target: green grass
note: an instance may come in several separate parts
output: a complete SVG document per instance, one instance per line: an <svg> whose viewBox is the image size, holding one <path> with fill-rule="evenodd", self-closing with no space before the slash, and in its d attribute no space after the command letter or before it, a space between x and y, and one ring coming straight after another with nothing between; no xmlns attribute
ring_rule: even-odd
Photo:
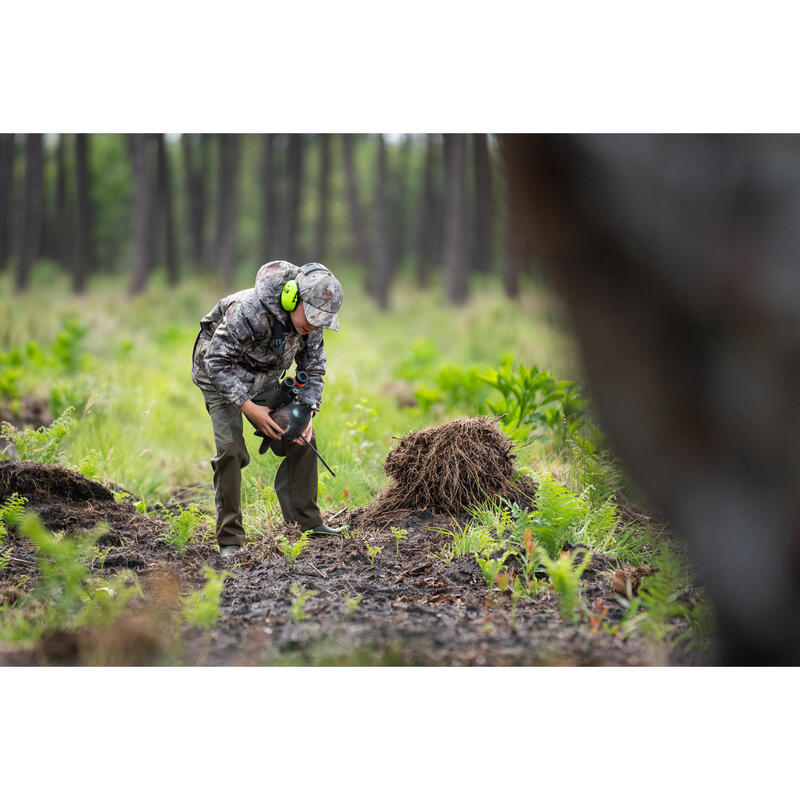
<svg viewBox="0 0 800 800"><path fill-rule="evenodd" d="M64 277L42 264L26 295L16 296L10 291L9 275L0 276L0 352L24 347L33 340L50 359L24 369L18 384L18 394L43 396L57 412L73 404L77 421L66 442L66 461L74 466L84 462L93 477L115 482L149 502L163 501L179 487L202 482L209 487L203 504L210 508L210 459L214 453L211 426L200 391L190 382L191 352L200 319L225 292L220 288L192 280L169 292L157 276L143 296L129 299L119 281L96 278L86 298L72 297ZM551 321L559 312L551 297L533 289L511 304L489 280L476 285L475 298L458 310L445 304L439 289L421 293L401 278L388 312L381 312L361 290L361 274L334 266L345 287L345 301L340 314L340 333L326 332L327 375L321 413L314 419L320 450L337 474L335 480L321 467L319 494L322 507L358 506L368 503L385 481L381 466L395 436L474 412L467 398L450 398L429 408L401 408L386 385L397 380L403 365L414 370L414 342L428 341L428 367L435 372L450 364L485 369L496 367L502 355L523 363L537 363L561 377L578 377L569 335ZM278 460L270 455L260 456L246 422L246 436L253 461L243 474L244 520L261 531L274 522L279 510L271 488ZM548 459L548 451L531 447L521 452L523 461L535 466ZM77 322L85 335L70 334L59 358L59 337L73 330Z"/></svg>
<svg viewBox="0 0 800 800"><path fill-rule="evenodd" d="M73 421L55 438L26 433L26 447L41 448L49 460L81 469L87 476L122 486L148 504L163 502L180 487L199 485L198 507L214 516L210 461L215 445L201 393L190 380L191 354L200 319L225 293L220 287L194 280L168 291L158 275L141 297L128 298L119 279L95 279L86 297L71 296L65 278L44 264L38 268L29 294L14 296L8 274L0 276L0 405L15 407L28 394L46 399L56 417L72 405ZM381 467L395 437L462 416L475 415L503 397L478 376L503 368L511 376L511 364L542 369L559 380L581 381L579 365L557 303L546 291L528 284L518 300L510 303L491 279L475 280L473 298L459 309L444 302L440 286L422 293L400 276L388 311L380 311L362 291L363 275L332 264L345 289L339 333L325 332L327 372L321 412L314 420L319 449L337 475L319 469L319 500L322 510L367 505L387 480ZM671 570L666 590L657 580L645 584L644 596L627 614L628 629L651 630L656 638L674 632L673 611L686 620L700 648L713 624L704 604L680 605L670 598L689 576L684 562L671 562L660 547L662 535L634 523L620 524L615 495L624 478L615 459L587 440L564 444L544 436L517 450L518 467L537 478L537 510L528 513L488 501L473 508L469 519L448 531L453 538L439 555L448 559L474 554L492 583L511 551L522 561L525 581L538 587L542 563L554 574L564 574L562 613L572 621L579 603L578 568L559 560L564 546L581 546L637 565L659 559ZM276 528L282 517L272 484L279 461L271 454L258 456L258 442L244 423L252 463L242 473L243 518L249 542L257 542ZM209 576L209 595L196 598L198 624L213 624L222 584L220 576ZM202 517L199 509L171 521L180 547L189 541ZM410 408L397 401L402 395L418 398ZM593 429L588 421L576 435L589 436ZM370 562L380 551L365 544ZM394 558L403 556L398 538Z"/></svg>

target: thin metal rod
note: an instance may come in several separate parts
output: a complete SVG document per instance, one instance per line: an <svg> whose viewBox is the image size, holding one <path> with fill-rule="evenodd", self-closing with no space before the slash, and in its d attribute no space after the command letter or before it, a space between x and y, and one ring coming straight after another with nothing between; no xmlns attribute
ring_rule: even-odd
<svg viewBox="0 0 800 800"><path fill-rule="evenodd" d="M334 478L335 474L321 455L311 443L301 435L298 437L307 444L317 456Z"/></svg>

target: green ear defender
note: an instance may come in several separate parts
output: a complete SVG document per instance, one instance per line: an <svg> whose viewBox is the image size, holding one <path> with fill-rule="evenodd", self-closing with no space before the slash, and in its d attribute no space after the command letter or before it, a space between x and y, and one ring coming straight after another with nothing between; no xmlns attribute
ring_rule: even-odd
<svg viewBox="0 0 800 800"><path fill-rule="evenodd" d="M281 305L283 309L289 312L293 311L297 306L299 299L299 288L296 280L289 280L284 285L281 294Z"/></svg>

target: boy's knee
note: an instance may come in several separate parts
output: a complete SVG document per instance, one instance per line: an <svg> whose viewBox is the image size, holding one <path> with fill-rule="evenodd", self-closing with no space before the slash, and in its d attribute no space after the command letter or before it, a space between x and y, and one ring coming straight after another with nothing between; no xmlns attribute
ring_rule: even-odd
<svg viewBox="0 0 800 800"><path fill-rule="evenodd" d="M246 467L250 461L250 457L242 437L235 437L233 441L218 446L216 454L211 461L213 469L223 469L234 464L240 469Z"/></svg>

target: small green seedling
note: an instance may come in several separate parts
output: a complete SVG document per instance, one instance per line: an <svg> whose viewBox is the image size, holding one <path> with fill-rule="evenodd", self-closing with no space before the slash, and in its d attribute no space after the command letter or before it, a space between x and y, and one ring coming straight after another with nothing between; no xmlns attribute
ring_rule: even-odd
<svg viewBox="0 0 800 800"><path fill-rule="evenodd" d="M285 535L278 533L275 537L276 542L283 556L289 560L292 570L298 557L309 543L310 532L305 530L297 541L293 543L289 541Z"/></svg>
<svg viewBox="0 0 800 800"><path fill-rule="evenodd" d="M542 562L545 567L559 599L559 613L564 620L575 624L578 620L578 609L580 602L580 578L591 562L592 557L590 552L577 548L571 553L565 551L555 560L551 560L545 551L541 547L539 551ZM580 563L575 559L582 555Z"/></svg>
<svg viewBox="0 0 800 800"><path fill-rule="evenodd" d="M183 608L182 617L188 624L208 630L215 625L221 615L220 606L221 595L225 580L232 574L226 571L218 573L207 565L203 570L207 582L202 589L190 593L182 602Z"/></svg>
<svg viewBox="0 0 800 800"><path fill-rule="evenodd" d="M10 548L0 552L0 573L7 567L10 562L11 558L11 552Z"/></svg>
<svg viewBox="0 0 800 800"><path fill-rule="evenodd" d="M110 547L102 548L95 544L92 549L93 552L100 562L100 571L102 572L104 569L104 564L107 557L113 548L114 547Z"/></svg>
<svg viewBox="0 0 800 800"><path fill-rule="evenodd" d="M408 534L407 530L391 527L391 532L395 539L396 554L396 558L399 559L399 545L400 541L407 539Z"/></svg>
<svg viewBox="0 0 800 800"><path fill-rule="evenodd" d="M296 621L302 621L310 618L304 611L304 606L307 600L312 597L318 595L318 591L302 589L294 582L290 588L290 592L293 596L290 613L292 618Z"/></svg>
<svg viewBox="0 0 800 800"><path fill-rule="evenodd" d="M361 602L363 598L363 594L357 594L353 596L345 595L345 603L348 611L348 615L352 615L355 611Z"/></svg>
<svg viewBox="0 0 800 800"><path fill-rule="evenodd" d="M196 504L192 504L182 509L180 515L172 515L169 521L169 532L160 537L176 548L179 552L183 553L191 539L198 533L197 529L199 524L204 519L204 515Z"/></svg>
<svg viewBox="0 0 800 800"><path fill-rule="evenodd" d="M371 566L374 567L375 558L383 549L383 547L372 546L365 542L365 545L370 562Z"/></svg>
<svg viewBox="0 0 800 800"><path fill-rule="evenodd" d="M476 553L475 558L487 583L487 587L490 589L494 586L496 578L503 566L506 560L512 553L506 552L498 559L482 558Z"/></svg>

